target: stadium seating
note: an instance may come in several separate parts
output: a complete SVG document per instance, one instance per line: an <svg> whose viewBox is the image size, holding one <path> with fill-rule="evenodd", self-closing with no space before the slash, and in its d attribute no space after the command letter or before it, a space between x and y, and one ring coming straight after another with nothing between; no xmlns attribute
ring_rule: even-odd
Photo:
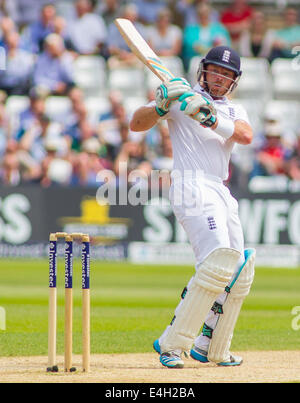
<svg viewBox="0 0 300 403"><path fill-rule="evenodd" d="M29 105L29 97L25 96L22 96L12 95L7 98L6 103L6 111L7 115L9 118L10 128L11 126L13 133L16 128L17 128L19 120L19 114L26 109Z"/></svg>
<svg viewBox="0 0 300 403"><path fill-rule="evenodd" d="M47 116L51 119L61 121L71 109L71 102L69 98L65 96L49 96L46 100L45 107Z"/></svg>
<svg viewBox="0 0 300 403"><path fill-rule="evenodd" d="M137 68L129 67L131 68L121 67L116 68L108 70L108 87L109 91L114 90L118 90L123 93L124 97L126 98L129 96L145 96L146 91L145 78L145 74L143 68Z"/></svg>
<svg viewBox="0 0 300 403"><path fill-rule="evenodd" d="M106 63L104 58L100 56L79 56L75 61L75 82L77 86L81 88L84 92L86 96L99 95L106 91L107 85L107 78Z"/></svg>
<svg viewBox="0 0 300 403"><path fill-rule="evenodd" d="M278 58L273 61L271 66L271 70L273 79L274 95L276 99L296 100L300 100L300 65L296 58L291 60L292 59L282 59Z"/></svg>
<svg viewBox="0 0 300 403"><path fill-rule="evenodd" d="M93 124L97 125L98 124L100 115L110 110L110 103L107 97L105 96L99 96L95 97L90 97L86 98L85 103L88 113L89 121Z"/></svg>
<svg viewBox="0 0 300 403"><path fill-rule="evenodd" d="M126 111L129 117L134 113L136 109L143 105L147 104L147 101L145 97L139 96L141 97L129 97L127 98L125 103L124 104Z"/></svg>
<svg viewBox="0 0 300 403"><path fill-rule="evenodd" d="M251 58L241 57L241 63L242 75L239 81L238 87L235 92L236 96L240 98L248 98L264 100L265 101L271 99L273 91L272 86L272 81L269 68L269 64L266 58Z"/></svg>
<svg viewBox="0 0 300 403"><path fill-rule="evenodd" d="M194 56L191 60L188 69L187 74L187 78L190 83L192 86L196 84L197 80L197 73L202 56Z"/></svg>
<svg viewBox="0 0 300 403"><path fill-rule="evenodd" d="M271 113L272 115L277 116L280 121L285 129L295 131L299 130L300 126L300 101L286 100L270 100L266 105L265 109L265 113L267 114Z"/></svg>

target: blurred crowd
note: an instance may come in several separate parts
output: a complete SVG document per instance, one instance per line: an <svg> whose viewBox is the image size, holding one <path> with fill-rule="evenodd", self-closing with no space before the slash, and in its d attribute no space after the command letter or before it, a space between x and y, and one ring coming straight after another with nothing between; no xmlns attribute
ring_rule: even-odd
<svg viewBox="0 0 300 403"><path fill-rule="evenodd" d="M0 0L0 45L6 52L6 68L0 71L0 184L13 185L35 183L45 187L52 185L70 185L99 186L98 173L105 170L120 176L120 162L127 162L127 176L134 169L139 169L149 178L152 169L170 171L172 167L172 150L167 125L163 122L146 133L132 133L129 128L129 115L126 106L126 96L120 92L112 90L107 93L108 109L91 121L89 117L85 94L76 81L74 64L80 56L101 56L110 71L119 67L138 67L137 59L129 50L113 22L116 17L129 18L159 56L175 56L180 58L187 73L192 58L197 55L204 55L212 46L227 45L234 47L243 57L264 57L271 63L277 58L293 58L293 47L300 45L299 9L288 6L280 11L282 23L279 28L271 27L262 11L254 8L245 0L234 0L221 9L213 1L205 0L138 0L132 1L104 0L47 1L43 0ZM253 162L248 179L258 175L266 176L285 175L291 179L300 180L300 133L285 133L276 116L265 116L263 133L255 133ZM55 119L47 114L47 99L52 96L67 97L71 103L68 111ZM12 125L7 106L9 99L15 96L27 96L29 101ZM232 163L231 181L237 177L236 167ZM147 93L147 101L153 100L153 91Z"/></svg>

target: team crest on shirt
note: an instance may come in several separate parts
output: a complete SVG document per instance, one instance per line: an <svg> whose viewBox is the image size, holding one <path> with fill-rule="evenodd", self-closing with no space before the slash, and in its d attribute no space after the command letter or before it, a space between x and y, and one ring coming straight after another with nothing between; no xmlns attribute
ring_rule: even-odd
<svg viewBox="0 0 300 403"><path fill-rule="evenodd" d="M217 228L216 224L215 219L213 216L209 216L207 219L209 228L211 230L213 230Z"/></svg>

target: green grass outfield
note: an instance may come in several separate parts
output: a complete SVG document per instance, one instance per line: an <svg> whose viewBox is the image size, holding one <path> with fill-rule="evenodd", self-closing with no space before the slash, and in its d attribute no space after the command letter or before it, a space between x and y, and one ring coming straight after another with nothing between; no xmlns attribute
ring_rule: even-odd
<svg viewBox="0 0 300 403"><path fill-rule="evenodd" d="M135 353L152 351L152 343L161 333L170 321L182 290L194 272L192 266L145 266L122 263L104 263L91 261L91 353ZM6 310L6 331L0 331L0 356L16 356L47 355L48 299L48 261L38 261L6 260L0 259L0 305ZM300 305L300 269L279 269L257 268L255 280L250 294L245 301L238 321L232 346L232 350L294 350L299 349L300 330L292 330L292 308ZM75 260L74 268L74 353L79 354L81 350L81 319L80 260ZM64 311L63 262L60 258L58 302L58 353L63 354L63 317Z"/></svg>

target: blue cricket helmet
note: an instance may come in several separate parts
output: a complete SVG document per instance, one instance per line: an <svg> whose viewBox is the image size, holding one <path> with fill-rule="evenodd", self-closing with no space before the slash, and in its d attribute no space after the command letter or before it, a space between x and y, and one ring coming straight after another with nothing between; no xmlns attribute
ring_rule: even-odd
<svg viewBox="0 0 300 403"><path fill-rule="evenodd" d="M198 81L200 82L202 73L206 71L205 68L208 64L216 65L227 69L235 73L235 79L232 85L229 90L231 93L236 87L239 79L242 74L241 67L241 60L239 54L233 49L227 46L218 46L209 50L207 54L201 61L198 69L197 76Z"/></svg>

